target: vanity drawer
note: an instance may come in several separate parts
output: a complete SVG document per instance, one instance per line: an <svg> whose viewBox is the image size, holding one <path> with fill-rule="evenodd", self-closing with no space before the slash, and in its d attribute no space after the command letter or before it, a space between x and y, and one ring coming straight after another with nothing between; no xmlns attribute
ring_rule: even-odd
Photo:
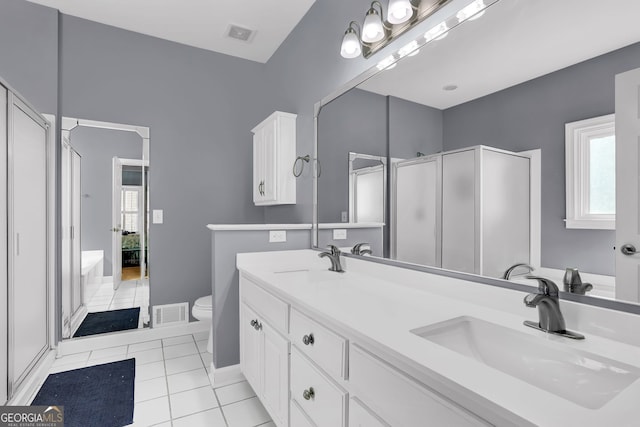
<svg viewBox="0 0 640 427"><path fill-rule="evenodd" d="M296 402L292 400L290 403L290 427L316 427L308 418Z"/></svg>
<svg viewBox="0 0 640 427"><path fill-rule="evenodd" d="M349 427L389 427L389 426L373 414L356 398L351 398L349 401Z"/></svg>
<svg viewBox="0 0 640 427"><path fill-rule="evenodd" d="M275 329L286 335L288 331L288 324L289 308L288 304L275 297L254 283L244 277L241 281L241 288L242 300L256 311L256 313L271 325Z"/></svg>
<svg viewBox="0 0 640 427"><path fill-rule="evenodd" d="M346 378L346 355L347 341L343 338L292 308L291 312L290 333L290 338L294 345L334 378Z"/></svg>
<svg viewBox="0 0 640 427"><path fill-rule="evenodd" d="M370 408L375 408L377 414L388 423L393 426L441 425L446 426L486 426L490 425L459 406L430 390L425 386L417 382L402 372L384 362L355 345L351 345L349 356L349 381L354 395Z"/></svg>
<svg viewBox="0 0 640 427"><path fill-rule="evenodd" d="M347 394L323 374L294 347L292 347L291 358L291 394L292 404L296 403L313 422L319 427L340 427L346 425L346 417Z"/></svg>

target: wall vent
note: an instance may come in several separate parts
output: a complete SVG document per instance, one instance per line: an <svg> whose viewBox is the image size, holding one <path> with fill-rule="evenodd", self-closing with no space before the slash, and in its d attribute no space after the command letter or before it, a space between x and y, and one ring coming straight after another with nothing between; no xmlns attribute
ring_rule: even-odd
<svg viewBox="0 0 640 427"><path fill-rule="evenodd" d="M189 311L189 304L185 301L184 303L170 304L153 306L153 327L171 326L175 325L188 323L189 319L188 313Z"/></svg>
<svg viewBox="0 0 640 427"><path fill-rule="evenodd" d="M227 37L239 40L250 43L255 35L255 31L232 24L228 28L226 33Z"/></svg>

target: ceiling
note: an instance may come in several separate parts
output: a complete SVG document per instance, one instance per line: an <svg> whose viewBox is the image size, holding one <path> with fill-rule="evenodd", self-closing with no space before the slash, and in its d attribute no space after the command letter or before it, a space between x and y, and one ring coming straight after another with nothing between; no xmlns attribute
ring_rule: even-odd
<svg viewBox="0 0 640 427"><path fill-rule="evenodd" d="M185 1L163 0L30 0L29 1L57 9L66 14L187 45L263 63L267 62L313 4L315 0L192 0ZM256 31L249 42L228 38L226 34L231 24Z"/></svg>
<svg viewBox="0 0 640 427"><path fill-rule="evenodd" d="M484 16L476 20L466 22L450 31L446 38L425 45L417 56L403 58L395 68L381 72L358 87L382 95L390 95L440 109L448 108L549 73L630 44L640 41L640 26L638 20L640 5L639 0L528 0L502 0L488 8ZM458 89L451 91L442 90L446 85L457 85Z"/></svg>

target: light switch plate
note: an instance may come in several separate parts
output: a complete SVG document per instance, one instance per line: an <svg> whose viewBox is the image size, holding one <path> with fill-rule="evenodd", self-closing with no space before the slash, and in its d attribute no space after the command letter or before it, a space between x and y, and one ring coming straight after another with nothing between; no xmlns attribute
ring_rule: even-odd
<svg viewBox="0 0 640 427"><path fill-rule="evenodd" d="M269 232L269 242L271 243L282 242L286 242L286 230L272 230L270 231Z"/></svg>
<svg viewBox="0 0 640 427"><path fill-rule="evenodd" d="M162 224L163 222L163 210L159 209L154 209L153 212L153 217L152 219L154 224Z"/></svg>
<svg viewBox="0 0 640 427"><path fill-rule="evenodd" d="M347 239L347 230L345 229L334 229L333 232L333 240L343 240Z"/></svg>

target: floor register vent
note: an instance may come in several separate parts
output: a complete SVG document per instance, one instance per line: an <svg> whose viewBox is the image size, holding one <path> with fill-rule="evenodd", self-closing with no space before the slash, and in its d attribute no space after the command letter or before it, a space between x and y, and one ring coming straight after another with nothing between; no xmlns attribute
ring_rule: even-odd
<svg viewBox="0 0 640 427"><path fill-rule="evenodd" d="M188 313L189 311L189 304L185 301L184 303L170 304L153 306L153 326L156 327L170 326L188 323L189 319Z"/></svg>

